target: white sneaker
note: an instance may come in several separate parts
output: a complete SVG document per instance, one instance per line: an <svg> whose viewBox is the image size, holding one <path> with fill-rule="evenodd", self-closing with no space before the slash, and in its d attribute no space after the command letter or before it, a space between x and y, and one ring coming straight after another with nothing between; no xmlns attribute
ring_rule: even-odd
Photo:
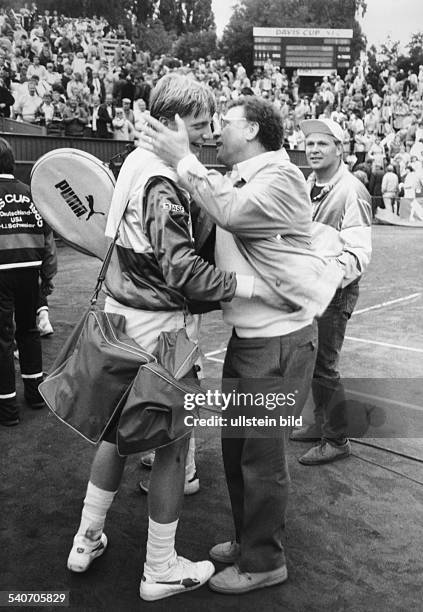
<svg viewBox="0 0 423 612"><path fill-rule="evenodd" d="M199 588L208 581L215 571L214 565L209 561L192 562L178 555L174 564L163 579L154 579L148 576L143 575L140 584L140 596L143 600L152 601L193 590Z"/></svg>
<svg viewBox="0 0 423 612"><path fill-rule="evenodd" d="M67 565L68 569L74 572L85 572L89 567L94 559L95 559L103 554L107 546L108 542L106 535L103 532L98 540L92 540L82 535L78 534L74 537L74 541L73 546L68 558Z"/></svg>
<svg viewBox="0 0 423 612"><path fill-rule="evenodd" d="M37 322L37 326L40 333L40 336L45 336L53 334L54 332L53 328L49 320L48 313L45 311L40 311L42 312L38 315Z"/></svg>

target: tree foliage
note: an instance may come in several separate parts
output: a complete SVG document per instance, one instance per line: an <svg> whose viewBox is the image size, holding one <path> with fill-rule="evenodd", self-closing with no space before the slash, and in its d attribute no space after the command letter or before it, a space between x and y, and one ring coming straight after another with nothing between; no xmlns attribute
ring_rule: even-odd
<svg viewBox="0 0 423 612"><path fill-rule="evenodd" d="M149 51L152 57L156 55L169 54L171 53L176 37L173 33L169 32L165 29L164 25L159 19L149 21L145 24L139 24L137 28L137 33L133 40L135 40L137 47L145 51Z"/></svg>
<svg viewBox="0 0 423 612"><path fill-rule="evenodd" d="M215 23L211 0L82 0L78 3L74 0L37 0L38 11L51 10L56 10L60 13L71 17L90 16L96 15L105 17L113 26L123 22L128 13L134 16L136 24L145 26L159 20L166 31L175 31L177 35L188 32L193 32L203 30L215 29ZM8 5L16 10L22 7L24 3L18 0L9 0Z"/></svg>
<svg viewBox="0 0 423 612"><path fill-rule="evenodd" d="M209 55L216 55L216 45L217 39L215 30L203 30L198 32L190 32L182 35L177 39L173 48L173 52L174 56L180 59L185 63L189 63L192 59L201 57L205 58Z"/></svg>
<svg viewBox="0 0 423 612"><path fill-rule="evenodd" d="M410 41L407 46L409 52L409 56L411 67L417 72L419 65L423 65L423 30L413 34Z"/></svg>
<svg viewBox="0 0 423 612"><path fill-rule="evenodd" d="M360 52L365 46L365 39L356 17L365 13L367 6L366 0L303 0L240 0L222 36L221 51L233 62L241 61L248 70L253 69L253 27L310 27L333 28L353 28L352 59L358 58Z"/></svg>

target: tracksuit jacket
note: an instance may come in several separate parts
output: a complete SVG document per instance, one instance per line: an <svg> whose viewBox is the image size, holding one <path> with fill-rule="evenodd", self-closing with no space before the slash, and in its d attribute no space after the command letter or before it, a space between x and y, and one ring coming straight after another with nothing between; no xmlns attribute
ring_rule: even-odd
<svg viewBox="0 0 423 612"><path fill-rule="evenodd" d="M11 175L0 175L0 270L13 270L25 268L40 268L41 278L45 280L51 280L57 271L56 253L52 231L44 222L32 201L29 187L15 178Z"/></svg>
<svg viewBox="0 0 423 612"><path fill-rule="evenodd" d="M312 202L313 206L313 215L312 234L316 247L327 256L336 256L337 261L344 267L344 274L341 287L346 287L361 276L369 264L371 255L371 226L372 222L371 197L365 186L354 176L349 172L347 167L342 161L340 167L330 182ZM310 193L316 179L313 172L308 178Z"/></svg>
<svg viewBox="0 0 423 612"><path fill-rule="evenodd" d="M176 185L177 175L155 156L139 148L127 157L120 171L109 213L106 235L113 237L122 214L123 219L119 229L119 237L106 276L106 293L122 304L136 309L166 311L181 310L188 306L190 301L212 302L232 300L238 283L235 274L220 272L199 255L199 241L194 245L192 226L191 205L186 193ZM205 217L197 218L197 226L205 232ZM200 239L203 246L207 246L207 234ZM204 311L197 303L193 312Z"/></svg>

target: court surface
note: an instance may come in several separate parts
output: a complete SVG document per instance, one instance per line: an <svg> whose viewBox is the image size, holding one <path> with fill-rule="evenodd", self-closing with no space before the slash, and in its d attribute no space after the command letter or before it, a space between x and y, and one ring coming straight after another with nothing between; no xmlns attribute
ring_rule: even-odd
<svg viewBox="0 0 423 612"><path fill-rule="evenodd" d="M332 611L421 611L423 516L423 424L421 419L423 368L423 230L374 225L374 252L370 269L362 281L360 299L347 331L341 367L352 403L362 415L373 414L376 407L386 417L383 427L370 421L363 427L364 437L354 442L352 458L323 467L302 467L296 460L309 446L291 442L287 449L292 482L286 536L289 578L286 584L239 596L216 595L206 588L155 603L140 602L138 588L147 530L146 498L138 490L138 478L147 475L136 456L129 458L121 489L109 515L106 530L111 547L84 575L74 575L66 570L66 559L78 521L94 448L58 421L47 409L36 413L21 403L22 424L12 429L1 428L0 590L61 590L70 592L71 610L118 611L154 610L179 611ZM196 560L206 558L209 547L232 536L232 526L217 434L211 430L199 433L197 461L202 490L195 496L186 498L177 537L178 553ZM88 304L99 263L60 244L58 273L50 302L54 336L43 340L44 368L48 372L57 351ZM219 312L204 316L201 340L206 378L218 379L230 330L222 324ZM310 419L311 411L307 405L304 417Z"/></svg>

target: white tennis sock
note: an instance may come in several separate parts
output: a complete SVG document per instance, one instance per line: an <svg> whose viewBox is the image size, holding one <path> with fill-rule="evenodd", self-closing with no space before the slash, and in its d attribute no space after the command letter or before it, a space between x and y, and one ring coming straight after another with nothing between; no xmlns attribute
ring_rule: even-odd
<svg viewBox="0 0 423 612"><path fill-rule="evenodd" d="M147 543L146 560L144 566L144 574L149 577L154 579L161 578L166 578L170 568L173 564L176 558L175 543L175 538L178 520L167 524L161 524L156 522L149 518L148 537Z"/></svg>
<svg viewBox="0 0 423 612"><path fill-rule="evenodd" d="M86 536L91 539L96 540L102 534L107 513L113 501L117 491L112 492L101 489L89 481L88 484L81 517L81 522L77 534Z"/></svg>

